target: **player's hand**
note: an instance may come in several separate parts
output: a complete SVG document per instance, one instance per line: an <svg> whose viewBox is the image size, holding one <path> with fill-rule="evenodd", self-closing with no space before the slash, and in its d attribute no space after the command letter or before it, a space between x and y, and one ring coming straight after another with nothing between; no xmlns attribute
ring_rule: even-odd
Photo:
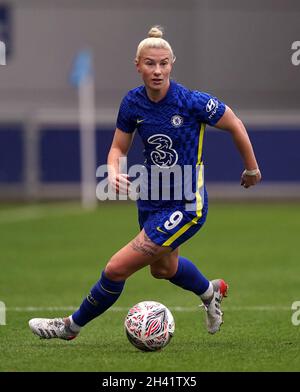
<svg viewBox="0 0 300 392"><path fill-rule="evenodd" d="M120 194L127 195L129 191L130 181L128 180L129 176L126 174L118 173L120 174L110 173L108 179L109 183L113 189L117 194Z"/></svg>
<svg viewBox="0 0 300 392"><path fill-rule="evenodd" d="M259 182L260 182L262 177L259 168L257 174L253 175L247 175L246 170L242 173L241 180L241 186L245 187L243 188L248 188L255 185Z"/></svg>

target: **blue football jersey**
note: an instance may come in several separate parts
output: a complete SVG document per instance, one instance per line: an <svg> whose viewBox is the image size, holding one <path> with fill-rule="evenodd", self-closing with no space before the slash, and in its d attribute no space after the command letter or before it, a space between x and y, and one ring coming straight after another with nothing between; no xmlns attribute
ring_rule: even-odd
<svg viewBox="0 0 300 392"><path fill-rule="evenodd" d="M182 169L182 174L187 166L193 169L192 180L192 187L195 192L199 186L204 186L203 182L199 181L199 174L196 173L196 169L203 165L203 137L206 124L214 126L223 115L225 110L225 104L207 93L190 90L172 80L166 96L158 102L154 102L149 99L144 86L138 87L129 91L122 101L118 114L116 126L124 132L131 133L137 130L143 142L145 160L144 164L148 172L148 200L141 199L138 203L140 209L162 208L175 202L178 204L187 202L183 191L181 199L174 195L174 189L185 186L186 178L178 182L178 177L167 186L171 189L171 200L165 200L161 193L156 200L149 193L156 186L151 175L151 168L157 168L163 172L173 170L176 166ZM163 188L163 180L159 187Z"/></svg>

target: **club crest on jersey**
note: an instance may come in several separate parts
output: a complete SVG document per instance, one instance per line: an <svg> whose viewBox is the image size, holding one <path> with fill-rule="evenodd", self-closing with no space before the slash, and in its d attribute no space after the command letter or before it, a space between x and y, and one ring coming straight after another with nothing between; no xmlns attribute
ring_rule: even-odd
<svg viewBox="0 0 300 392"><path fill-rule="evenodd" d="M175 128L176 126L176 128L181 126L183 123L183 118L179 115L175 115L174 116L173 115L171 119L171 123Z"/></svg>

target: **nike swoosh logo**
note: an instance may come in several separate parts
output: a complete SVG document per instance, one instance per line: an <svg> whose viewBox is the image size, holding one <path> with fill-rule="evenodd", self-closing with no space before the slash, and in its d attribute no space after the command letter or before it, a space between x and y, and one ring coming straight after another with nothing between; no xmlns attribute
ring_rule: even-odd
<svg viewBox="0 0 300 392"><path fill-rule="evenodd" d="M164 231L158 226L155 228L160 232L165 234L169 234L168 233Z"/></svg>
<svg viewBox="0 0 300 392"><path fill-rule="evenodd" d="M143 119L137 119L137 124L139 124L143 122L144 121L146 120Z"/></svg>

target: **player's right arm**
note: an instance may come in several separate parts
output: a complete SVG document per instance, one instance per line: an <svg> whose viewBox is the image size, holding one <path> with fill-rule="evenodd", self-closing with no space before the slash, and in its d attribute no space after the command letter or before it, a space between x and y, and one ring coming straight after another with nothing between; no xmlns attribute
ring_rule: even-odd
<svg viewBox="0 0 300 392"><path fill-rule="evenodd" d="M133 141L134 133L128 133L124 132L118 128L116 128L114 136L111 147L109 152L107 161L108 167L108 177L109 181L113 188L117 193L127 193L128 188L130 184L127 174L122 173L120 158L126 157Z"/></svg>

